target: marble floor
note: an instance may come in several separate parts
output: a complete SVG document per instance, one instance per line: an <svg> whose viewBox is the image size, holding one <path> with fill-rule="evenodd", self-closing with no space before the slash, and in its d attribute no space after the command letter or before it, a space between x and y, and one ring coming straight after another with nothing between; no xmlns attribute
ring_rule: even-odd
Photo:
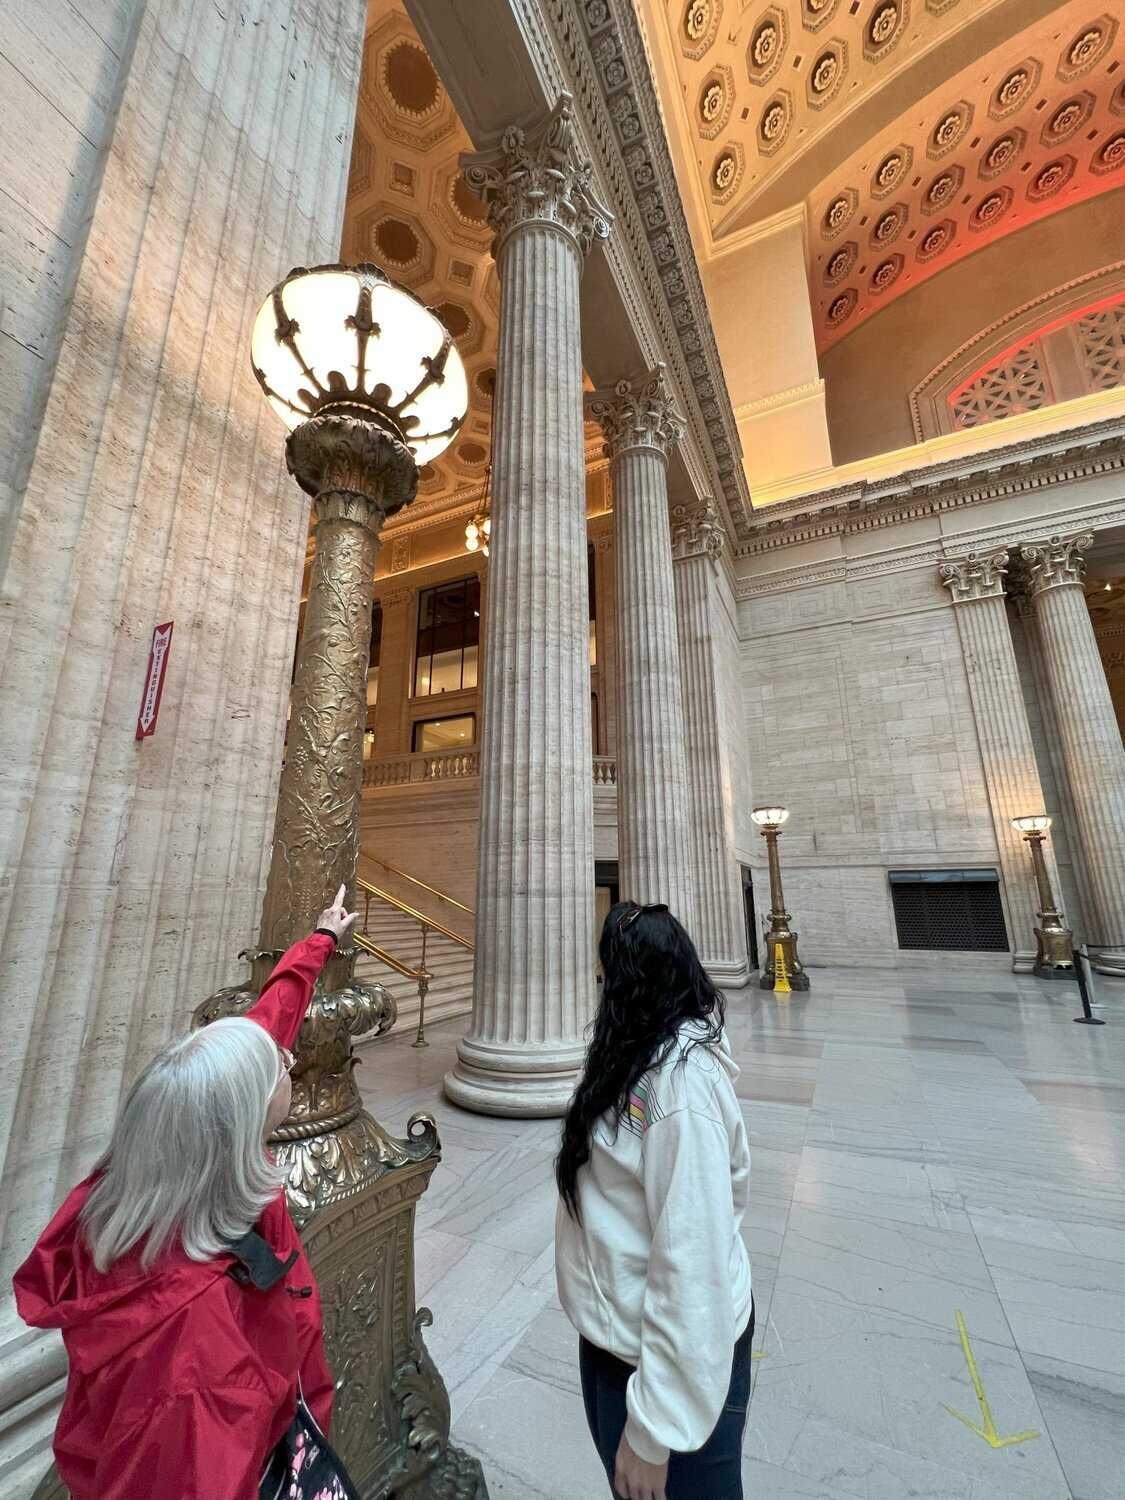
<svg viewBox="0 0 1125 1500"><path fill-rule="evenodd" d="M1125 984L1102 981L1106 1027L1075 1026L1076 990L1002 972L815 970L812 992L783 1004L755 989L730 997L728 1024L753 1154L752 1205L745 1232L753 1266L760 1356L743 1453L749 1500L1123 1500L1125 1492ZM369 1106L396 1133L416 1109L437 1117L446 1154L418 1211L418 1298L435 1312L429 1344L450 1388L456 1439L483 1460L493 1500L598 1500L607 1493L585 1426L577 1381L575 1338L556 1300L552 1252L556 1123L493 1120L466 1114L440 1099L440 1082L464 1022L433 1027L426 1052L393 1035L366 1050L359 1074ZM959 1312L998 1439L1033 1431L1036 1437L1003 1447L989 1443L957 1323Z"/></svg>

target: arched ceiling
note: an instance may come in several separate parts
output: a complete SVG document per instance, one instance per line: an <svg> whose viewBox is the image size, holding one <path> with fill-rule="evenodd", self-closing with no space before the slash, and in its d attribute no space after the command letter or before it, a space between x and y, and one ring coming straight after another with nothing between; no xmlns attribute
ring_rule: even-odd
<svg viewBox="0 0 1125 1500"><path fill-rule="evenodd" d="M1012 39L930 92L918 105L856 151L809 198L809 269L814 325L822 351L890 300L983 246L1121 184L1125 172L1125 35L1118 3L1107 9L1091 3L1076 26L1072 6Z"/></svg>
<svg viewBox="0 0 1125 1500"><path fill-rule="evenodd" d="M809 284L818 349L824 350L892 300L983 245L1113 187L1125 176L1125 0L712 0L664 0L679 97L665 102L690 150L695 174L694 199L707 222L703 257L732 249L746 231L780 210L806 204Z"/></svg>
<svg viewBox="0 0 1125 1500"><path fill-rule="evenodd" d="M462 431L440 459L420 469L419 506L412 507L410 516L441 514L481 500L485 492L491 448L491 410L495 376L500 292L484 203L468 189L459 168L459 154L472 149L471 142L401 0L368 0L367 25L340 252L343 262L374 261L395 281L409 288L441 317L456 341L466 367L471 404ZM586 464L599 463L602 443L597 423L586 423Z"/></svg>

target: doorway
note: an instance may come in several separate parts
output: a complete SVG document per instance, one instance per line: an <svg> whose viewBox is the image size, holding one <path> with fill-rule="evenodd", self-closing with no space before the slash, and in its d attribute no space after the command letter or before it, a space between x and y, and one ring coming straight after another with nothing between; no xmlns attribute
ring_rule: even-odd
<svg viewBox="0 0 1125 1500"><path fill-rule="evenodd" d="M619 884L618 865L616 861L595 861L595 942L599 939L606 916L619 899ZM600 961L596 961L596 973L598 986L602 983L603 977Z"/></svg>
<svg viewBox="0 0 1125 1500"><path fill-rule="evenodd" d="M747 947L751 969L756 970L759 966L758 944L751 873L748 866L740 866L742 881Z"/></svg>

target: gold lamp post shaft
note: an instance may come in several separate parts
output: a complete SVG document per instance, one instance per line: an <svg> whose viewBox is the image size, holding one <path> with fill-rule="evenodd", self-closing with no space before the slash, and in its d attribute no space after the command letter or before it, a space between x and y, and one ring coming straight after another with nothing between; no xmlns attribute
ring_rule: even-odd
<svg viewBox="0 0 1125 1500"><path fill-rule="evenodd" d="M344 884L352 900L358 855L358 811L362 789L362 743L371 624L373 575L383 514L367 497L344 497L331 493L316 500L316 547L292 694L286 759L281 773L272 859L262 915L260 964L266 965L292 941L311 929L328 893ZM325 988L335 989L351 982L355 952L351 945L332 958Z"/></svg>
<svg viewBox="0 0 1125 1500"><path fill-rule="evenodd" d="M274 841L254 977L260 986L279 952L310 930L329 893L344 885L352 900L358 853L359 810L362 793L362 738L365 719L374 573L383 521L414 496L417 469L409 452L394 434L349 413L328 412L303 423L292 432L286 445L289 467L312 498L316 517L315 552L293 687L286 759L280 778ZM331 959L324 986L331 991L351 983L356 951L350 946Z"/></svg>
<svg viewBox="0 0 1125 1500"><path fill-rule="evenodd" d="M768 827L765 831L771 895L771 919L775 922L787 923L789 917L784 908L784 899L780 869L779 850L779 829Z"/></svg>

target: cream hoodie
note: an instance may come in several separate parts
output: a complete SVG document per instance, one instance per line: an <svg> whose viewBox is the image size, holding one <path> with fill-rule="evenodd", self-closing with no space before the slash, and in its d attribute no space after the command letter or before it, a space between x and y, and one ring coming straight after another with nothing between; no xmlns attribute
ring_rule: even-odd
<svg viewBox="0 0 1125 1500"><path fill-rule="evenodd" d="M684 1050L684 1043L699 1031L695 1022L684 1027L666 1062L642 1076L618 1129L604 1115L593 1132L590 1160L578 1175L579 1225L560 1202L556 1230L556 1267L560 1300L571 1322L584 1338L637 1368L628 1381L626 1438L637 1455L652 1464L663 1463L672 1451L694 1451L704 1445L718 1421L729 1386L733 1346L748 1323L752 1302L750 1262L739 1230L748 1202L750 1159L745 1127L733 1084L739 1072L726 1042Z"/></svg>

